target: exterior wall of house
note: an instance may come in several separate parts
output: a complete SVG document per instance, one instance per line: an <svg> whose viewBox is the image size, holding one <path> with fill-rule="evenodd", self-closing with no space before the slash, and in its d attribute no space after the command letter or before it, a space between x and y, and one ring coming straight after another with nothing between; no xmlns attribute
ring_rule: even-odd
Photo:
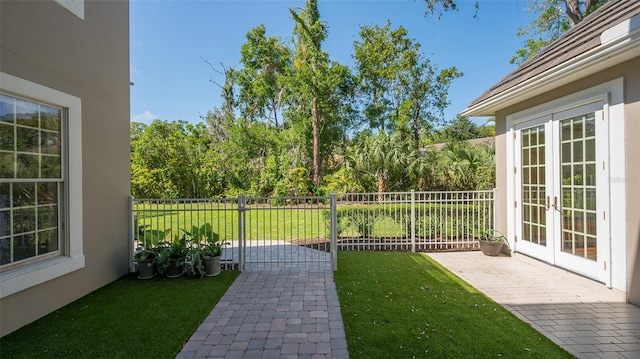
<svg viewBox="0 0 640 359"><path fill-rule="evenodd" d="M611 181L620 180L626 181L626 200L627 266L627 296L629 302L640 305L640 166L637 166L637 158L640 153L640 142L637 138L640 132L640 58L635 58L611 68L597 73L556 89L496 112L496 184L498 191L498 229L506 233L507 229L507 211L513 209L513 204L509 205L506 198L508 171L506 167L507 160L506 145L506 116L548 102L620 77L624 78L625 118L625 131L626 179L611 179Z"/></svg>
<svg viewBox="0 0 640 359"><path fill-rule="evenodd" d="M497 191L495 200L498 213L495 214L496 218L496 226L502 233L507 234L507 211L513 208L513 203L511 207L507 206L507 181L508 175L506 163L507 163L506 138L506 115L505 115L498 121L499 116L496 116L495 127L496 135L495 139L496 183L496 187ZM509 245L513 248L513 238L508 238Z"/></svg>
<svg viewBox="0 0 640 359"><path fill-rule="evenodd" d="M625 125L625 142L627 161L626 165L627 215L627 249L628 285L630 289L628 296L628 301L640 306L640 169L638 156L640 155L640 59L635 59L630 69L630 75L626 78L625 89L625 98L626 102L625 111L626 120Z"/></svg>
<svg viewBox="0 0 640 359"><path fill-rule="evenodd" d="M5 335L65 305L126 274L129 262L128 231L128 209L130 155L129 132L129 1L84 1L84 20L54 1L2 1L0 3L0 72L7 74L77 97L81 100L82 168L82 251L84 255L84 267L70 273L3 297L0 301L0 335Z"/></svg>

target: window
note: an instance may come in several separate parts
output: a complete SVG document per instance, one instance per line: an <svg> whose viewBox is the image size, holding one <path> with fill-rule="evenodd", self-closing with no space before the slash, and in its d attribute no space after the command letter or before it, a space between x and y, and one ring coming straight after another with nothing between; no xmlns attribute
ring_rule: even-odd
<svg viewBox="0 0 640 359"><path fill-rule="evenodd" d="M82 250L82 162L81 139L81 100L74 96L4 73L0 73L0 185L0 296L4 297L84 267L84 258Z"/></svg>
<svg viewBox="0 0 640 359"><path fill-rule="evenodd" d="M60 200L64 185L62 155L63 109L0 93L0 270L4 271L12 266L32 259L59 253L61 248L61 240L60 221L64 219L60 214Z"/></svg>

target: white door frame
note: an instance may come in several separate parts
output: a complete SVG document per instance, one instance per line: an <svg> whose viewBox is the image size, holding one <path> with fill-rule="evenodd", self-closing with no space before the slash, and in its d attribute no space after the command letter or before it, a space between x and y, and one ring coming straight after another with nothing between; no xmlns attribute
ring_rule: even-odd
<svg viewBox="0 0 640 359"><path fill-rule="evenodd" d="M591 273L579 272L604 283L609 286L626 292L626 270L625 181L619 178L625 179L623 78L620 78L507 116L506 123L507 175L507 202L510 208L507 212L507 235L515 240L513 244L514 251L520 252L553 264L563 263L575 270L581 266L571 263L572 258L566 258L560 250L560 240L556 240L553 248L532 248L531 244L520 240L516 237L521 231L521 198L520 150L521 146L519 133L521 129L543 124L547 133L558 133L551 128L561 119L587 110L596 112L596 121L602 121L598 125L596 147L603 150L596 151L596 162L599 169L596 181L598 188L597 193L598 215L600 219L597 226L598 246L598 258L597 265ZM559 188L559 175L553 174L557 166L548 166L546 172L546 184ZM550 147L547 141L546 152L547 164L549 159L556 158L559 152L556 145ZM559 216L546 222L556 227L555 232L561 225ZM552 142L559 145L559 140L554 137Z"/></svg>

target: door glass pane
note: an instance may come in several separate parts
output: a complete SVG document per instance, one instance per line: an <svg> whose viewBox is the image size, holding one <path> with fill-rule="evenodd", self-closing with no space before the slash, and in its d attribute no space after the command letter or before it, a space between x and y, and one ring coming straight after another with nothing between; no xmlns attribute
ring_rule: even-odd
<svg viewBox="0 0 640 359"><path fill-rule="evenodd" d="M565 123L564 121L562 124L561 122L561 134L563 139L571 139L571 123L569 122Z"/></svg>
<svg viewBox="0 0 640 359"><path fill-rule="evenodd" d="M570 162L571 160L571 144L569 143L566 143L562 144L562 158L563 162Z"/></svg>
<svg viewBox="0 0 640 359"><path fill-rule="evenodd" d="M572 122L573 128L573 139L579 139L583 138L583 119L585 119L581 116L574 118Z"/></svg>
<svg viewBox="0 0 640 359"><path fill-rule="evenodd" d="M596 187L595 142L595 113L590 113L561 121L561 155L563 207L562 234L561 250L566 253L595 261L597 257L596 236Z"/></svg>
<svg viewBox="0 0 640 359"><path fill-rule="evenodd" d="M562 181L563 185L570 185L572 180L572 176L571 167L570 165L563 165L562 168Z"/></svg>
<svg viewBox="0 0 640 359"><path fill-rule="evenodd" d="M14 131L16 126L6 124L0 121L0 150L10 151L14 151L15 140Z"/></svg>
<svg viewBox="0 0 640 359"><path fill-rule="evenodd" d="M595 214L596 208L596 190L593 188L588 188L585 193L586 209L586 210L593 211Z"/></svg>
<svg viewBox="0 0 640 359"><path fill-rule="evenodd" d="M583 142L581 141L577 141L579 142L574 142L573 151L573 161L576 162L581 162L583 159Z"/></svg>
<svg viewBox="0 0 640 359"><path fill-rule="evenodd" d="M585 141L585 156L586 161L595 161L595 138L592 138Z"/></svg>
<svg viewBox="0 0 640 359"><path fill-rule="evenodd" d="M520 131L523 140L521 145L522 167L521 171L522 191L522 210L523 226L522 240L544 246L546 246L546 203L545 205L546 190L544 172L545 164L544 125L542 125Z"/></svg>

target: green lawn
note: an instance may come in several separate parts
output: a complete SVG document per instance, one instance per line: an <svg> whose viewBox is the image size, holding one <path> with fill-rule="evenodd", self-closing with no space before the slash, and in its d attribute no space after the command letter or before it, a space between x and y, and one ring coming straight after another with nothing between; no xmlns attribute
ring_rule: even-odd
<svg viewBox="0 0 640 359"><path fill-rule="evenodd" d="M352 252L340 251L339 256L339 270L334 273L344 320L350 358L498 358L571 358L571 355L497 304L424 255L401 252ZM238 272L222 272L218 277L168 279L159 277L143 281L130 274L74 302L19 330L0 339L0 358L173 358L219 300L237 276Z"/></svg>
<svg viewBox="0 0 640 359"><path fill-rule="evenodd" d="M338 253L339 269L335 274L335 278L345 325L349 353L351 358L530 358L573 358L570 354L484 295L445 269L425 255L400 252L349 252L343 251Z"/></svg>
<svg viewBox="0 0 640 359"><path fill-rule="evenodd" d="M25 327L0 339L0 358L174 358L182 347L219 300L237 276L239 272L222 272L219 276L200 278L181 277L176 279L169 279L158 277L148 280L139 280L132 274L117 280Z"/></svg>

